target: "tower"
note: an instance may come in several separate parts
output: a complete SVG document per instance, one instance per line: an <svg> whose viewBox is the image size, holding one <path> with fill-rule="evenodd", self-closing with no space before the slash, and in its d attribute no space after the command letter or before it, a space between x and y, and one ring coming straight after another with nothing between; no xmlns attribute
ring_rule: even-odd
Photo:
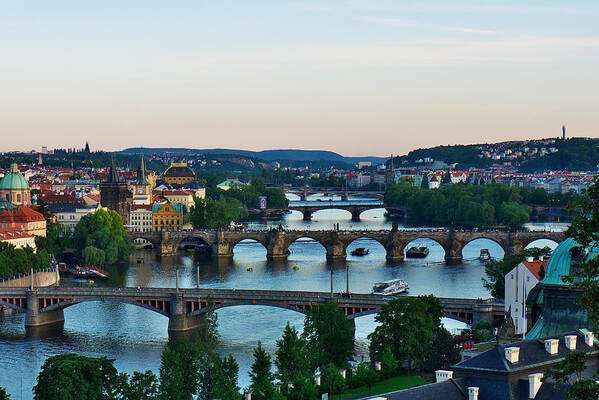
<svg viewBox="0 0 599 400"><path fill-rule="evenodd" d="M42 153L39 153L38 156L38 165L42 165L43 164Z"/></svg>
<svg viewBox="0 0 599 400"><path fill-rule="evenodd" d="M129 208L127 202L127 198L129 194L126 183L121 181L118 175L118 171L115 159L113 155L111 162L109 173L106 181L100 184L100 201L102 206L115 211L119 214L125 224L128 219Z"/></svg>
<svg viewBox="0 0 599 400"><path fill-rule="evenodd" d="M562 139L565 140L566 140L566 129L565 125L562 125Z"/></svg>
<svg viewBox="0 0 599 400"><path fill-rule="evenodd" d="M152 187L147 178L144 159L142 154L141 159L140 167L138 170L137 175L137 179L134 185L133 200L133 204L151 204Z"/></svg>

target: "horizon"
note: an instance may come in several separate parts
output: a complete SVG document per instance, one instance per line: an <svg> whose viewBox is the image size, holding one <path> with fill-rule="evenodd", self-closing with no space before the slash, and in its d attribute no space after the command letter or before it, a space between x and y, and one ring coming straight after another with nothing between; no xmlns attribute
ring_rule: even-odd
<svg viewBox="0 0 599 400"><path fill-rule="evenodd" d="M92 4L65 0L29 7L18 2L0 5L0 31L8 40L0 45L5 57L0 69L5 80L0 98L3 137L2 151L69 147L86 141L109 152L135 146L157 147L224 148L250 150L315 148L354 157L406 154L412 149L449 145L561 137L561 125L566 125L569 137L598 137L599 82L594 75L599 66L599 35L596 31L599 4L588 0L570 3L532 1L525 4L512 0L497 5L459 0L448 6L438 2L420 3L382 0L312 1L200 2L184 1L175 5L154 1Z"/></svg>

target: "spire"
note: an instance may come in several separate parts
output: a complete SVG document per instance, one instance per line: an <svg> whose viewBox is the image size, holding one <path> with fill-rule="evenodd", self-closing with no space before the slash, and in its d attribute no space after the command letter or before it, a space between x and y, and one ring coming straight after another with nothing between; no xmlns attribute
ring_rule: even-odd
<svg viewBox="0 0 599 400"><path fill-rule="evenodd" d="M118 169L117 171L116 160L114 154L113 154L111 158L111 164L109 173L108 180L107 182L112 183L117 183L119 182Z"/></svg>
<svg viewBox="0 0 599 400"><path fill-rule="evenodd" d="M140 167L138 171L137 184L143 185L147 185L148 183L146 176L146 172L144 158L142 154L141 159Z"/></svg>

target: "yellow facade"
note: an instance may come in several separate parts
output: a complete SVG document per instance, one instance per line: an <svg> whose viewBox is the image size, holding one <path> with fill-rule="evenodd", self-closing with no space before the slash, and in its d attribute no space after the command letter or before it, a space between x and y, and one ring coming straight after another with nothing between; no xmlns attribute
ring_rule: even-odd
<svg viewBox="0 0 599 400"><path fill-rule="evenodd" d="M195 174L192 169L187 166L187 163L171 163L170 167L166 169L163 175L163 180L167 183L171 185L179 185L189 183L195 181Z"/></svg>
<svg viewBox="0 0 599 400"><path fill-rule="evenodd" d="M152 231L161 231L165 230L170 231L177 231L182 229L182 213L179 211L169 203L159 204L154 206L158 210L154 210L152 214ZM178 208L180 210L180 205Z"/></svg>

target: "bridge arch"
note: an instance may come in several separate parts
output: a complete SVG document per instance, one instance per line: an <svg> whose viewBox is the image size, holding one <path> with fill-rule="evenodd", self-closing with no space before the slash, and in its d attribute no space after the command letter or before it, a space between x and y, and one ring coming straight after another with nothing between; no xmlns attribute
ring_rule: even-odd
<svg viewBox="0 0 599 400"><path fill-rule="evenodd" d="M499 241L491 237L482 236L478 237L475 237L463 244L460 254L461 254L463 259L475 259L480 257L480 251L476 245L476 243L483 244L481 241L487 240L492 243L485 243L481 249L484 248L488 249L490 254L492 258L498 259L502 259L506 252L505 248L505 244L503 244Z"/></svg>
<svg viewBox="0 0 599 400"><path fill-rule="evenodd" d="M346 217L352 218L352 214L350 210L345 209L341 206L338 206L332 205L329 207L325 206L325 207L314 209L313 211L309 211L311 218L315 218L315 216L323 211L334 210L335 212L339 212L339 217L335 216L332 220L336 220L341 218L341 214L343 214L343 218L348 218ZM303 210L299 210L303 215L304 211Z"/></svg>
<svg viewBox="0 0 599 400"><path fill-rule="evenodd" d="M121 303L130 304L156 312L167 317L170 317L170 300L166 299L162 300L146 300L140 299L136 300L116 297L104 298L101 295L96 297L74 298L49 305L38 310L42 312L60 310L64 310L64 309L74 305L88 302L105 301L116 303Z"/></svg>
<svg viewBox="0 0 599 400"><path fill-rule="evenodd" d="M358 247L372 246L374 244L375 248L379 248L379 253L382 247L382 252L385 258L387 254L386 243L380 239L376 237L372 237L366 234L352 239L344 245L344 253L347 255L351 255L351 251ZM366 241L367 239L367 243L360 243L360 241ZM365 247L369 250L371 248Z"/></svg>
<svg viewBox="0 0 599 400"><path fill-rule="evenodd" d="M262 241L255 238L246 238L232 242L231 247L231 251L235 257L236 252L240 251L244 251L243 246L249 248L250 246L258 244L260 248L260 251L264 253L262 258L266 258L267 252L267 245ZM248 248L244 250L249 250Z"/></svg>
<svg viewBox="0 0 599 400"><path fill-rule="evenodd" d="M451 248L449 248L449 244L443 243L435 239L431 234L430 236L423 233L400 244L400 250L404 257L407 258L406 255L407 251L412 247L426 246L429 250L433 250L433 254L430 254L423 259L428 262L433 261L442 261L451 252ZM443 249L443 253L440 259L434 254ZM427 241L433 243L428 243Z"/></svg>
<svg viewBox="0 0 599 400"><path fill-rule="evenodd" d="M292 254L301 256L301 251L298 251L297 254L294 254L297 246L301 246L302 244L309 245L314 245L314 242L317 243L317 247L321 249L326 258L327 250L327 244L323 243L322 239L317 236L319 235L313 235L307 232L303 233L303 234L293 237L285 243L285 249L286 253L290 255Z"/></svg>
<svg viewBox="0 0 599 400"><path fill-rule="evenodd" d="M281 303L275 302L271 302L257 299L251 301L247 300L241 301L236 301L217 303L214 304L213 309L215 310L238 306L262 306L271 307L288 310L300 313L305 315L312 307L304 307ZM186 314L189 317L200 315L206 313L208 310L207 306L203 308L199 309L190 312Z"/></svg>
<svg viewBox="0 0 599 400"><path fill-rule="evenodd" d="M134 233L131 237L133 243L137 248L150 249L159 248L158 243L157 243L149 238L140 234L136 235Z"/></svg>
<svg viewBox="0 0 599 400"><path fill-rule="evenodd" d="M525 244L523 243L524 248L535 248L535 247L539 248L548 247L553 251L560 244L554 240L550 238L539 238L531 241L529 241Z"/></svg>

